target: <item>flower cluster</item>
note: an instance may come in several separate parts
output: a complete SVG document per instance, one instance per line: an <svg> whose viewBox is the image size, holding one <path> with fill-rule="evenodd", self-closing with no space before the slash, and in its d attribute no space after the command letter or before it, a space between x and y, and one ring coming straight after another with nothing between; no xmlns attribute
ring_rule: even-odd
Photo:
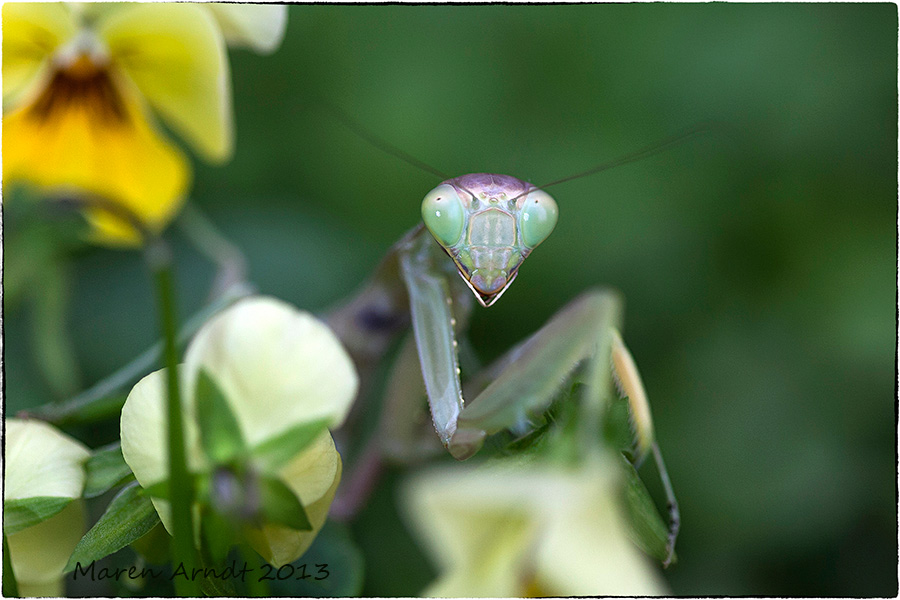
<svg viewBox="0 0 900 600"><path fill-rule="evenodd" d="M220 162L229 158L233 150L233 123L226 43L269 53L280 44L286 19L286 7L212 4L71 3L15 3L3 5L3 177L6 184L21 181L37 186L43 194L84 197L95 240L108 244L134 244L140 240L139 228L158 233L178 211L189 187L190 167L184 153L162 134L153 115L157 115L206 160Z"/></svg>
<svg viewBox="0 0 900 600"><path fill-rule="evenodd" d="M356 395L358 380L351 359L327 326L308 314L274 298L258 297L244 299L207 322L189 345L181 372L188 466L193 473L207 475L208 503L231 518L245 523L239 534L272 565L281 565L293 561L307 549L324 523L341 475L341 460L328 429L341 425ZM165 371L157 371L142 379L129 394L120 418L123 456L141 485L148 489L168 478ZM211 451L204 438L204 420L197 403L203 378L212 380L227 404L217 410L232 413L240 441L222 439L222 444L237 448L232 452ZM301 529L267 519L263 484L268 476L283 483L300 501L311 526ZM157 497L152 499L166 528L172 527L168 502ZM309 439L297 453L291 449L304 435Z"/></svg>

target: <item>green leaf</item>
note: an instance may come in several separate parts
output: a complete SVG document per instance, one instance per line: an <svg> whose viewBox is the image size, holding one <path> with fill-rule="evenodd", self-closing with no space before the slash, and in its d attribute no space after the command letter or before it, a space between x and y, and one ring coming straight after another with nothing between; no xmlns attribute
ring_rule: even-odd
<svg viewBox="0 0 900 600"><path fill-rule="evenodd" d="M160 520L149 498L142 493L138 484L135 482L123 488L112 500L104 513L97 522L83 537L77 545L63 572L71 572L79 561L83 566L119 550L148 533Z"/></svg>
<svg viewBox="0 0 900 600"><path fill-rule="evenodd" d="M627 511L631 526L629 531L633 540L645 553L662 561L667 558L667 550L668 528L647 489L630 462L623 455L622 460L626 477L625 495ZM672 563L677 559L674 555Z"/></svg>
<svg viewBox="0 0 900 600"><path fill-rule="evenodd" d="M24 499L12 499L4 502L4 534L11 535L24 529L38 524L55 515L68 505L74 499L66 497L57 497L44 496Z"/></svg>
<svg viewBox="0 0 900 600"><path fill-rule="evenodd" d="M7 536L3 534L3 560L2 583L2 593L4 597L18 597L19 594L17 581L12 567L8 542Z"/></svg>
<svg viewBox="0 0 900 600"><path fill-rule="evenodd" d="M262 511L265 518L269 523L284 525L293 529L309 531L313 528L299 499L290 488L279 479L274 477L261 477L259 482L262 505Z"/></svg>
<svg viewBox="0 0 900 600"><path fill-rule="evenodd" d="M83 495L87 498L93 498L104 493L133 475L122 454L121 446L118 441L94 452L85 465L87 478Z"/></svg>
<svg viewBox="0 0 900 600"><path fill-rule="evenodd" d="M237 596L235 587L232 581L227 579L221 579L214 577L202 577L199 580L201 590L206 597L233 597Z"/></svg>
<svg viewBox="0 0 900 600"><path fill-rule="evenodd" d="M259 460L268 472L274 473L289 462L312 443L328 426L330 419L322 419L293 426L280 434L255 446L251 451L252 456Z"/></svg>
<svg viewBox="0 0 900 600"><path fill-rule="evenodd" d="M206 371L200 370L196 390L196 400L197 414L200 430L201 443L206 455L213 464L223 464L246 452L246 446L237 420L221 389Z"/></svg>

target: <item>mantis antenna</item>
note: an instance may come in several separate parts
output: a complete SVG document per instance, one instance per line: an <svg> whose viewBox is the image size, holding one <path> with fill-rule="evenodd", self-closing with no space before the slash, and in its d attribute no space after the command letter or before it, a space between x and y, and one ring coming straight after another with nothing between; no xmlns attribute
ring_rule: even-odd
<svg viewBox="0 0 900 600"><path fill-rule="evenodd" d="M652 156L677 145L696 135L712 131L715 122L702 122L642 149L614 160L608 161L582 172L561 178L546 184L532 188L511 200L513 201L532 192L595 174ZM445 180L452 178L438 169L416 158L367 129L345 111L332 103L320 99L318 103L347 128L374 147L416 168ZM475 196L472 192L466 190L470 195Z"/></svg>

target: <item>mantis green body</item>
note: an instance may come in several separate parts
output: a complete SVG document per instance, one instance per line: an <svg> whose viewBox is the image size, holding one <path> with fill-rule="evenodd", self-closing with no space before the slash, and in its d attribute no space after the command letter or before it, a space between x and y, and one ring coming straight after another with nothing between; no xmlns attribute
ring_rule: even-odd
<svg viewBox="0 0 900 600"><path fill-rule="evenodd" d="M447 179L426 195L422 203L422 221L389 250L371 279L353 298L327 315L328 322L354 357L365 386L376 366L403 332L413 329L401 347L390 374L378 426L363 454L362 464L346 486L345 496L357 499L331 512L351 516L371 485L365 473L378 470L381 457L410 461L433 449L435 438L459 461L475 455L489 435L505 430L527 434L531 416L546 410L576 369L583 368L586 384L579 413L583 430L598 434L611 377L628 400L634 436L634 461L637 465L652 452L667 496L669 520L666 567L672 559L680 520L677 504L654 434L649 404L634 362L620 335L622 301L616 292L601 289L588 291L571 301L544 326L463 385L460 378L458 338L464 335L475 303L491 308L515 279L525 258L551 234L558 217L557 203L542 189L512 176L480 173ZM701 131L696 129L629 156L544 186L554 185L648 156ZM337 116L372 144L424 170L441 173L375 137L339 112ZM427 396L433 430L428 432L421 416L423 394Z"/></svg>

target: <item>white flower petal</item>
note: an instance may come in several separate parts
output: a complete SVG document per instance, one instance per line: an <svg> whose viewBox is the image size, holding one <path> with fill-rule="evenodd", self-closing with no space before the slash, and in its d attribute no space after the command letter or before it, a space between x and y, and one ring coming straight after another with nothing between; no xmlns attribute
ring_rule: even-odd
<svg viewBox="0 0 900 600"><path fill-rule="evenodd" d="M243 300L216 316L203 326L189 346L185 358L185 370L188 389L192 394L200 369L207 371L221 388L236 416L248 444L253 446L299 424L325 418L335 427L343 421L356 395L358 380L352 361L330 329L311 315L274 298L256 297Z"/></svg>
<svg viewBox="0 0 900 600"><path fill-rule="evenodd" d="M260 53L272 53L281 43L285 32L287 17L287 5L252 5L224 3L210 3L203 5L210 10L221 28L226 41L230 46L241 47L249 47Z"/></svg>
<svg viewBox="0 0 900 600"><path fill-rule="evenodd" d="M4 500L11 500L43 496L76 498L81 495L85 480L83 464L91 454L84 445L44 422L35 420L24 420L12 418L6 420L6 432L5 449L6 467Z"/></svg>

